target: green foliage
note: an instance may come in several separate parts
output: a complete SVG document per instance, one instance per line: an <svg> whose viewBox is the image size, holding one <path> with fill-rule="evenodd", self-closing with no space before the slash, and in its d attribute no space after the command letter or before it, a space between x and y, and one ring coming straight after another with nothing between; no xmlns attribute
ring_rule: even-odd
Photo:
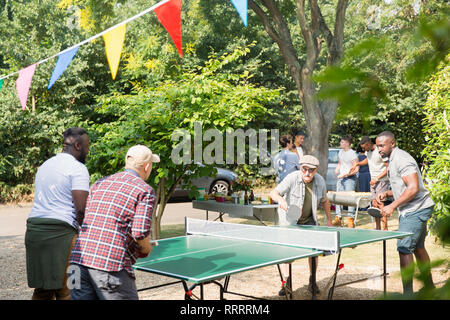
<svg viewBox="0 0 450 320"><path fill-rule="evenodd" d="M416 279L424 285L420 290L409 295L400 294L396 293L387 295L386 299L393 300L446 300L450 299L450 281L446 281L444 285L438 288L436 288L434 284L431 284L429 276L432 269L444 266L444 267L448 268L449 261L443 260L432 261L429 265L424 266L413 263L402 271L405 278L411 280Z"/></svg>
<svg viewBox="0 0 450 320"><path fill-rule="evenodd" d="M357 41L355 35L350 35L349 47L340 65L324 69L316 78L321 87L319 96L337 99L340 104L336 121L331 134L330 144L337 147L340 135L351 134L355 139L353 146L357 147L361 135L368 135L374 138L380 131L389 130L394 133L400 147L410 153L421 164L423 161L421 152L425 144L424 136L418 133L422 131L424 115L421 111L427 96L427 88L424 81L424 72L429 72L429 67L442 60L443 53L448 51L448 20L442 5L436 3L422 4L420 15L414 15L408 2L373 5L364 1L356 12L368 18L368 27L362 40ZM356 18L350 29L364 30L357 26L361 18ZM431 64L423 65L422 56L432 58Z"/></svg>
<svg viewBox="0 0 450 320"><path fill-rule="evenodd" d="M349 50L341 66L325 70L318 79L324 87L323 96L337 98L342 103L341 114L347 115L348 120L341 116L340 125L344 122L346 126L344 132L350 132L352 123L358 121L361 115L369 118L364 120L366 124L365 132L377 133L387 129L393 131L402 149L406 149L417 158L423 156L426 163L424 177L435 204L435 211L432 217L432 231L447 245L450 240L450 217L449 213L450 195L449 166L450 162L449 117L449 84L448 75L449 27L447 9L442 9L438 3L430 2L425 6L419 19L404 19L399 22L388 19L390 28L386 29L383 37L371 37L366 41L353 46L353 50ZM411 279L415 277L424 284L424 288L412 296L391 296L387 298L426 299L447 299L450 295L450 280L439 290L430 285L427 276L431 268L442 265L446 261L435 261L428 267L419 266L420 271L417 275L413 266L405 272ZM436 71L436 67L442 62L442 69L434 75L427 88L424 84ZM380 57L379 47L385 53ZM378 101L377 97L384 97L383 102ZM422 129L425 134L422 139L420 133ZM415 33L417 37L410 37L410 33ZM346 94L340 94L337 90L342 90ZM367 92L370 99L364 99Z"/></svg>
<svg viewBox="0 0 450 320"><path fill-rule="evenodd" d="M80 119L74 114L66 110L46 110L46 112L35 112L23 111L16 106L9 108L5 105L3 111L0 115L0 180L12 186L19 184L32 184L34 181L34 176L37 169L44 161L58 152L61 146L62 132L68 127L81 123Z"/></svg>
<svg viewBox="0 0 450 320"><path fill-rule="evenodd" d="M152 12L126 25L127 33L118 75L115 81L111 80L101 38L80 48L75 59L49 92L46 88L55 60L38 66L34 76L28 103L30 110L32 96L36 102L36 111L22 112L15 92L14 77L5 79L0 94L0 103L3 112L0 122L1 151L0 156L0 178L8 184L31 183L37 166L58 150L62 131L69 125L92 126L90 136L94 146L98 138L103 137L109 125L122 119L124 113L120 108L94 112L94 106L111 98L144 95L150 96L149 91L161 93L166 85L171 88L181 82L180 74L189 75L203 73L196 66L207 65L207 60L248 47L246 54L238 59L221 64L220 75L234 85L241 81L256 88L262 86L273 89L283 88L276 99L263 103L271 115L253 120L248 116L244 122L253 128L277 128L283 134L305 124L297 90L290 76L278 47L268 36L256 15L250 9L248 28L243 26L230 1L185 0L182 7L183 59L179 58L171 39ZM423 56L434 58L432 49L437 48L443 53L447 47L448 33L439 2L423 2L420 10L430 20L422 23L417 16L411 13L413 1L375 2L371 0L362 0L348 4L344 41L349 52L342 64L344 72L337 76L348 79L349 87L334 90L346 101L342 106L331 136L332 145L340 134L351 133L357 141L361 134L375 135L382 130L388 129L394 131L401 146L420 160L424 140L421 134L423 115L419 111L426 98L426 87L405 82L405 69ZM27 1L4 1L0 3L0 75L8 74L51 55L127 18L158 2L145 0L31 0ZM287 21L300 62L305 60L305 45L297 22L295 1L283 1L278 4ZM328 24L332 26L335 13L335 1L321 3L322 13ZM106 149L105 166L112 165L117 169L122 164L107 158L109 154L115 155L114 149ZM186 88L185 94L193 94L192 105L201 106L205 98L195 96L196 92ZM320 70L326 65L327 50L323 50L317 64ZM257 166L245 165L252 177L259 179ZM93 178L106 174L106 170L91 167ZM360 39L381 39L379 46L370 40L356 46ZM366 101L358 106L352 103L356 98ZM205 88L211 90L215 82L205 83ZM91 158L99 157L98 153L93 148ZM116 134L118 141L125 139ZM373 94L380 94L378 98L372 98Z"/></svg>
<svg viewBox="0 0 450 320"><path fill-rule="evenodd" d="M89 106L96 94L106 87L96 80L104 77L107 71L100 72L97 57L93 60L100 48L95 44L81 47L70 66L49 91L47 87L56 58L46 63L38 65L31 86L26 110L22 112L16 90L15 83L17 75L4 79L0 94L0 105L2 109L0 116L0 180L9 187L27 184L31 190L37 168L47 159L60 150L62 133L69 126L84 126L92 114ZM80 41L81 37L80 31L68 22L73 16L72 12L59 9L52 0L41 1L10 1L0 8L0 72L2 76L19 70L44 58L49 57L63 49ZM5 196L1 197L0 202L5 201ZM11 195L21 195L12 191Z"/></svg>
<svg viewBox="0 0 450 320"><path fill-rule="evenodd" d="M441 239L445 243L450 243L450 146L450 97L449 93L450 83L449 79L450 75L450 55L448 55L445 62L437 73L432 78L429 83L429 95L426 103L423 109L424 117L424 131L426 139L426 145L422 153L427 164L425 170L424 177L427 183L427 186L435 202L435 209L432 221L432 226L434 231Z"/></svg>
<svg viewBox="0 0 450 320"><path fill-rule="evenodd" d="M116 121L95 125L97 140L92 146L90 159L88 165L93 174L92 179L115 172L123 167L126 150L132 145L140 143L147 145L163 159L153 171L150 181L155 186L162 179L166 179L165 190L167 197L181 176L185 178L184 183L188 185L190 179L213 169L209 167L196 170L194 175L184 176L186 166L174 164L171 159L172 149L180 142L172 140L172 136L177 130L184 129L193 137L195 122L201 122L203 130L214 128L222 132L230 128L244 128L249 122L262 118L268 114L264 105L277 97L277 91L258 88L248 83L249 73L239 75L221 72L226 64L234 62L247 54L250 48L236 50L219 58L213 57L203 66L182 74L178 80L167 80L157 87L145 89L129 95L119 95L101 98L101 107L96 111L103 115L121 115ZM195 169L195 163L190 169Z"/></svg>
<svg viewBox="0 0 450 320"><path fill-rule="evenodd" d="M332 66L328 67L315 77L315 80L322 84L322 88L318 96L321 99L337 99L342 107L339 110L337 121L342 120L351 115L359 115L364 125L368 126L370 120L370 116L374 113L375 106L387 100L386 91L379 77L374 71L376 60L386 49L385 39L368 39L359 43L352 48L346 51L346 58L340 66ZM366 66L361 69L361 65Z"/></svg>
<svg viewBox="0 0 450 320"><path fill-rule="evenodd" d="M433 50L428 50L415 57L415 62L407 71L407 80L416 82L423 81L427 81L429 77L438 67L440 63L444 60L450 49L450 20L448 19L450 12L449 7L444 7L440 13L439 11L439 19L430 21L429 17L421 16L416 34L416 40L421 47L425 43Z"/></svg>
<svg viewBox="0 0 450 320"><path fill-rule="evenodd" d="M33 185L27 184L20 184L12 186L0 181L0 203L12 203L20 201L31 201L33 198Z"/></svg>

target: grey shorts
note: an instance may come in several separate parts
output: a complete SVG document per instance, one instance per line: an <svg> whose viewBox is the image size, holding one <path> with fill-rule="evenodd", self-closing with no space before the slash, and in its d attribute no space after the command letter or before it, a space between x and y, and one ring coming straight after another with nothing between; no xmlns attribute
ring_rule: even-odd
<svg viewBox="0 0 450 320"><path fill-rule="evenodd" d="M384 181L379 181L373 185L370 185L370 191L372 195L373 198L376 198L377 195L381 193L389 190L389 188L390 184L388 180Z"/></svg>
<svg viewBox="0 0 450 320"><path fill-rule="evenodd" d="M116 272L110 272L88 268L84 266L75 264L71 264L69 268L69 272L73 271L68 277L71 300L138 300L138 295L134 279L124 270Z"/></svg>
<svg viewBox="0 0 450 320"><path fill-rule="evenodd" d="M399 220L399 226L398 231L405 232L410 232L414 234L412 236L408 236L397 241L397 248L398 252L405 254L413 254L417 248L424 248L425 244L425 240L427 232L427 222L431 216L434 208L434 206L414 212L408 213L404 216L400 215Z"/></svg>

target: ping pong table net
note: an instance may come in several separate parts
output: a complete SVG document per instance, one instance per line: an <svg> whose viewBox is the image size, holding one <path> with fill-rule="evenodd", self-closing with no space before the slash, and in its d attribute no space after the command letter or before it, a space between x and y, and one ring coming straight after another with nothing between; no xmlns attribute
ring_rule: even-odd
<svg viewBox="0 0 450 320"><path fill-rule="evenodd" d="M340 240L338 231L307 230L309 229L293 226L284 227L274 226L258 226L254 225L230 223L186 218L186 235L201 235L218 237L239 240L253 241L290 246L326 251L330 253L337 253L340 249Z"/></svg>

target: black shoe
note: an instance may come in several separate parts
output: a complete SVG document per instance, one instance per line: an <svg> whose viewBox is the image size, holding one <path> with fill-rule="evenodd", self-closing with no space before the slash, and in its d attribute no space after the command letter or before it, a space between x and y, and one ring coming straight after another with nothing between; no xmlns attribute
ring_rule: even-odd
<svg viewBox="0 0 450 320"><path fill-rule="evenodd" d="M320 291L318 287L316 282L313 283L312 278L312 276L310 276L308 288L308 292L309 290L312 294L315 289L315 293L318 294L320 293Z"/></svg>

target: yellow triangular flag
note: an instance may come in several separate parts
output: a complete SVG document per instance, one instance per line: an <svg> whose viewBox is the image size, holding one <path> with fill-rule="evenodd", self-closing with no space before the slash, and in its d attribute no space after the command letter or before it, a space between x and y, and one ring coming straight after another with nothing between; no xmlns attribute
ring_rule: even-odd
<svg viewBox="0 0 450 320"><path fill-rule="evenodd" d="M103 37L105 44L106 55L112 76L113 79L115 79L117 72L119 64L124 41L125 37L126 29L126 24L124 24L104 34Z"/></svg>

